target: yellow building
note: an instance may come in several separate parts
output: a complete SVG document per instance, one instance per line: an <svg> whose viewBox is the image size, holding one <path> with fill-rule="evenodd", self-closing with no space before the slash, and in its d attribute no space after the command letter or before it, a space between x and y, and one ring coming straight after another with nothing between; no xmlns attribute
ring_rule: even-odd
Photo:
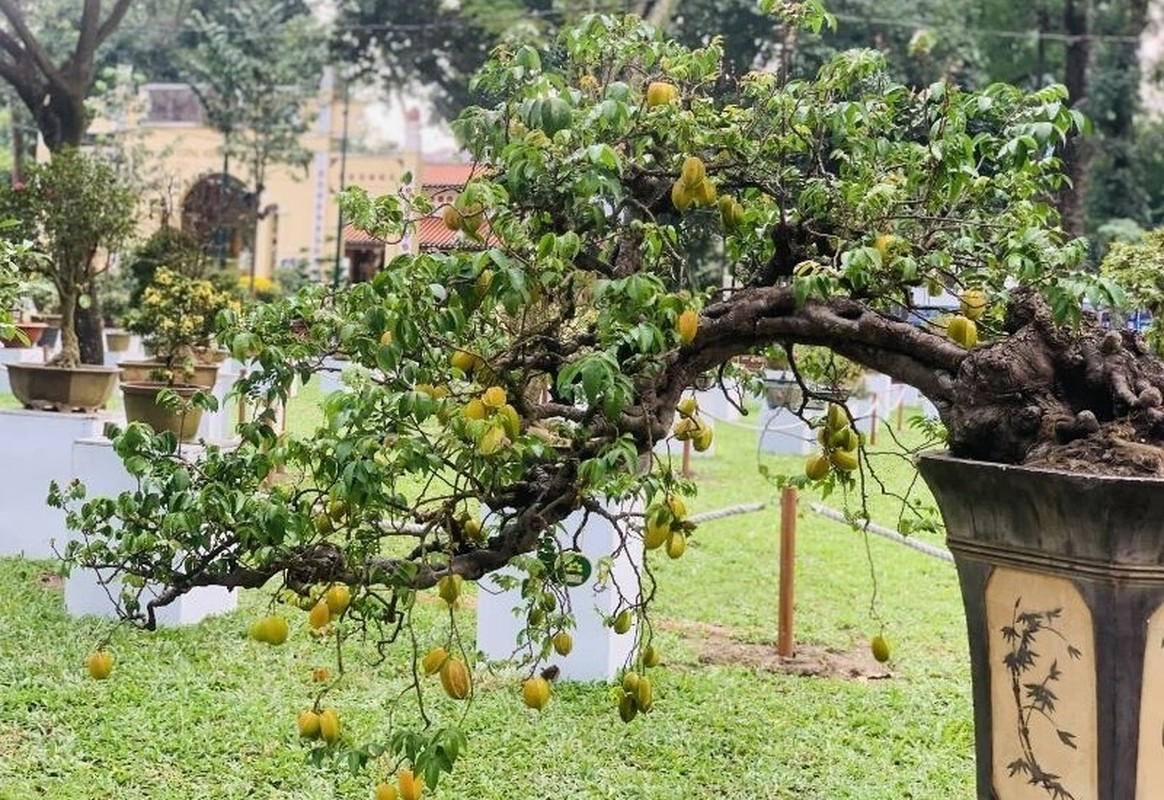
<svg viewBox="0 0 1164 800"><path fill-rule="evenodd" d="M269 166L262 195L256 202L244 164L227 163L227 180L223 181L223 136L205 123L202 108L192 90L186 84L150 84L142 87L141 109L118 125L99 126L121 130L129 147L143 154L144 170L158 186L149 198L143 197L143 237L166 221L198 236L212 253L220 253L246 274L253 256L256 276L271 277L277 267L306 265L309 274L329 280L336 264L339 215L337 196L341 186L362 185L374 196L398 191L404 173L420 174L419 122L409 128L402 150L389 154L363 153L358 145L364 137L363 105L354 101L345 107L344 99L326 76L315 101L314 124L301 143L312 156L305 170L284 165ZM254 254L250 252L252 212L257 208L261 218L254 232ZM345 257L341 264L345 279L354 270ZM345 109L347 113L347 151L344 155ZM394 244L388 243L386 257L393 256Z"/></svg>

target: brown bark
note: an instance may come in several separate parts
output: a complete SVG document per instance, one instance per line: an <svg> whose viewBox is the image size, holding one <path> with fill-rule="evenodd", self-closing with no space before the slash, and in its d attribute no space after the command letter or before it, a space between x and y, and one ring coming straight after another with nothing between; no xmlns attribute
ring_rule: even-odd
<svg viewBox="0 0 1164 800"><path fill-rule="evenodd" d="M1064 25L1068 36L1066 54L1064 83L1068 91L1068 103L1077 107L1086 100L1088 89L1088 74L1091 58L1091 0L1066 0L1064 7ZM1063 188L1058 199L1058 206L1065 228L1074 235L1082 235L1085 227L1085 215L1084 200L1086 196L1091 155L1089 142L1080 136L1069 140L1063 155L1064 169L1070 183Z"/></svg>
<svg viewBox="0 0 1164 800"><path fill-rule="evenodd" d="M68 367L75 366L80 362L80 350L76 327L78 293L74 287L58 287L61 305L60 342L60 351L54 359L53 363Z"/></svg>
<svg viewBox="0 0 1164 800"><path fill-rule="evenodd" d="M80 30L74 51L60 64L55 64L41 42L29 28L17 0L0 0L0 13L8 23L12 33L0 30L0 78L11 85L32 114L48 148L53 152L81 143L88 124L85 108L85 100L94 80L94 59L97 49L116 29L128 11L131 0L116 0L102 19L102 0L84 0Z"/></svg>
<svg viewBox="0 0 1164 800"><path fill-rule="evenodd" d="M105 352L104 321L100 305L100 299L94 279L90 279L86 292L90 300L88 307L78 308L76 322L81 364L103 365Z"/></svg>

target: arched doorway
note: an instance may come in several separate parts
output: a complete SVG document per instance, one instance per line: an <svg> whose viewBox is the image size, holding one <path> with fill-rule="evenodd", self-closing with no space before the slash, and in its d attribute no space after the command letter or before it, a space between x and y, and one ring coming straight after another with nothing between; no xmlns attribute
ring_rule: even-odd
<svg viewBox="0 0 1164 800"><path fill-rule="evenodd" d="M202 176L186 193L181 206L181 229L194 237L212 258L229 260L236 263L244 249L253 252L254 196L241 181L232 176L216 173Z"/></svg>

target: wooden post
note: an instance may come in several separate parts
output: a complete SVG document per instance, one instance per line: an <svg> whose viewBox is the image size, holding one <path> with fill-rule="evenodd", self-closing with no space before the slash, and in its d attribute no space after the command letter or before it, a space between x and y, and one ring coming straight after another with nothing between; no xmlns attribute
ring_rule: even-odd
<svg viewBox="0 0 1164 800"><path fill-rule="evenodd" d="M238 418L236 424L241 424L245 422L247 413L246 409L245 396L240 393L237 404L237 410ZM245 368L240 368L239 380L245 379L247 375L247 372Z"/></svg>
<svg viewBox="0 0 1164 800"><path fill-rule="evenodd" d="M777 650L779 656L787 658L793 655L794 574L795 568L795 534L797 510L797 491L795 487L784 487L781 496L780 564L778 579L779 585L778 630Z"/></svg>
<svg viewBox="0 0 1164 800"><path fill-rule="evenodd" d="M904 401L903 399L899 401L896 410L896 428L899 432L903 429L904 419Z"/></svg>
<svg viewBox="0 0 1164 800"><path fill-rule="evenodd" d="M877 410L879 403L879 397L877 393L872 393L872 403L870 431L868 444L872 446L876 446L877 440L878 416Z"/></svg>
<svg viewBox="0 0 1164 800"><path fill-rule="evenodd" d="M692 474L691 469L691 455L692 443L690 439L683 440L681 474L685 478L690 478Z"/></svg>

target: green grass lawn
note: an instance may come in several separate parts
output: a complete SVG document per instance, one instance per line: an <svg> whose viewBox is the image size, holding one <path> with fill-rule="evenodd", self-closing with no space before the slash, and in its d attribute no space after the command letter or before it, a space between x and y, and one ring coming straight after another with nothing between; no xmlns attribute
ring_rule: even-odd
<svg viewBox="0 0 1164 800"><path fill-rule="evenodd" d="M655 614L665 665L655 671L656 710L626 726L620 723L607 685L556 685L550 706L540 715L522 708L516 679L480 674L465 724L470 749L432 797L518 800L541 798L779 798L783 800L880 800L958 798L973 796L973 738L964 624L952 566L875 537L867 542L878 580L878 607L893 648L892 677L874 680L789 676L759 668L745 655L763 652L776 638L779 510L769 509L700 526L684 558L671 563L660 551L650 554L661 584ZM311 767L295 734L294 715L312 701L311 668L331 663L329 647L312 640L297 616L287 645L276 649L247 640L247 627L269 600L259 592L243 593L238 612L188 628L150 633L119 628L113 635L114 673L105 683L85 677L82 659L107 626L92 619L72 620L64 614L60 588L43 581L49 562L0 560L0 798L370 798L372 778L351 775L338 765ZM864 536L805 511L798 522L796 634L799 644L864 652L880 623L869 615L872 581ZM347 731L364 742L384 733L390 704L406 684L403 652L375 665L372 650L356 647L330 703L339 711ZM721 423L713 457L694 461L702 494L691 507L695 513L747 501L775 499L775 491L758 475L755 431ZM439 724L456 723L466 707L443 697L437 683L427 683L426 706ZM308 385L293 404L289 426L309 431L319 390ZM416 611L435 642L448 616L425 602ZM872 502L876 519L892 524L896 512L889 501ZM475 622L472 609L456 613L459 626L471 636ZM765 458L767 464L796 469L802 460ZM903 465L889 470L899 485L909 477Z"/></svg>

